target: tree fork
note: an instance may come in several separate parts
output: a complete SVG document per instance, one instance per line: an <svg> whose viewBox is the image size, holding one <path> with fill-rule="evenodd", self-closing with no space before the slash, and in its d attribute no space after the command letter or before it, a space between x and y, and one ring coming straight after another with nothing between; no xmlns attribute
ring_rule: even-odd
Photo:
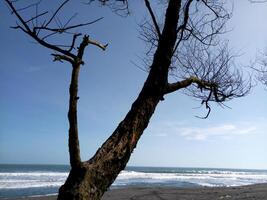
<svg viewBox="0 0 267 200"><path fill-rule="evenodd" d="M113 133L90 160L82 163L79 170L72 169L66 182L59 190L58 200L100 200L104 193L114 181L120 172L120 171L124 169L139 139L148 125L149 121L162 97L163 97L167 83L168 70L171 62L172 54L176 39L177 39L176 32L181 2L176 0L170 0L166 13L165 25L151 68L151 70L141 92L124 119L118 126Z"/></svg>

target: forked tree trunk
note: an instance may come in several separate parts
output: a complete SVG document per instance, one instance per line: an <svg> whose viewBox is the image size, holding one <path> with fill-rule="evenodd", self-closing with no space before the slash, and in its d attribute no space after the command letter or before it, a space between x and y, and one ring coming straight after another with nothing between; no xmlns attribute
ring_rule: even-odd
<svg viewBox="0 0 267 200"><path fill-rule="evenodd" d="M76 139L76 131L73 131L75 141L70 141L69 145L74 144L74 151L73 156L74 166L71 159L71 166L72 168L66 182L59 190L58 200L100 200L104 193L114 181L120 172L120 171L124 169L130 157L130 156L143 132L148 125L150 119L154 112L159 101L163 99L164 92L167 82L168 72L174 47L177 37L176 33L181 1L179 0L170 0L166 13L165 24L160 39L148 77L144 85L142 90L126 116L113 133L99 149L91 159L85 162L79 162L79 148ZM70 130L70 137L72 133ZM77 165L74 163L80 163Z"/></svg>
<svg viewBox="0 0 267 200"><path fill-rule="evenodd" d="M145 128L148 125L149 119L153 113L160 98L156 99L149 99L139 102L143 105L138 105L139 108L133 106L131 110L112 135L98 151L92 159L86 162L82 163L81 167L77 169L72 169L66 182L60 189L58 199L71 200L75 199L84 200L99 200L118 175L120 171L124 169L137 142Z"/></svg>

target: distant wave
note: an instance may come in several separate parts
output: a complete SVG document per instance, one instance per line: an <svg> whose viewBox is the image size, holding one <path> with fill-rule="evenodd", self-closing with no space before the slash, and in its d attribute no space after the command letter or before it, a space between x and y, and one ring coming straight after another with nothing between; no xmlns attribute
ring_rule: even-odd
<svg viewBox="0 0 267 200"><path fill-rule="evenodd" d="M0 173L0 189L16 189L44 187L58 187L63 184L67 177L68 173L58 172L26 172L20 173L14 172L16 173L11 172L13 173Z"/></svg>
<svg viewBox="0 0 267 200"><path fill-rule="evenodd" d="M239 186L260 183L267 183L267 172L241 172L229 171L213 170L207 171L203 170L196 173L156 173L129 171L122 171L121 173L113 185L123 185L143 183L154 184L160 184L175 185L180 182L187 183L195 184L195 185L212 187L221 186Z"/></svg>
<svg viewBox="0 0 267 200"><path fill-rule="evenodd" d="M179 172L175 172L171 171L162 173L163 172L145 172L130 170L126 170L122 171L116 180L113 184L115 187L131 185L151 185L156 184L160 186L168 185L177 186L184 186L187 184L202 186L214 187L221 186L239 186L260 183L267 183L267 171L242 171L220 170L195 170ZM0 189L20 189L33 188L58 187L63 184L67 177L68 173L66 172L0 172Z"/></svg>

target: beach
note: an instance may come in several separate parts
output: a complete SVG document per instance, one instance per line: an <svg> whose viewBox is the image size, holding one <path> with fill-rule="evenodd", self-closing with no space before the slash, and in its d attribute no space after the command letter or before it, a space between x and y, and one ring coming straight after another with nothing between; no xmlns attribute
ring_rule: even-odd
<svg viewBox="0 0 267 200"><path fill-rule="evenodd" d="M161 187L129 187L117 189L113 189L106 192L101 200L267 200L267 184L256 184L254 185L234 187L217 187L209 188L211 187L193 188L183 188ZM56 200L56 196L47 196L43 197L34 197L11 199L14 200Z"/></svg>
<svg viewBox="0 0 267 200"><path fill-rule="evenodd" d="M117 178L103 198L104 200L113 199L176 199L194 199L198 198L209 199L213 197L219 199L238 199L247 198L245 195L258 197L253 199L263 199L260 195L265 192L265 196L267 196L267 170L237 169L200 168L178 168L156 167L131 167L129 166L121 172ZM27 199L30 197L45 197L45 199L56 199L51 196L57 194L59 188L65 181L68 175L69 170L69 166L65 165L0 165L0 199Z"/></svg>

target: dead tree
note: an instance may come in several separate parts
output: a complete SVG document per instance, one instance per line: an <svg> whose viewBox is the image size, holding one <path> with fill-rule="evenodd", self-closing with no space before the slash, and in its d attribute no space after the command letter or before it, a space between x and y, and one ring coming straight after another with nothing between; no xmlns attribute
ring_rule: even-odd
<svg viewBox="0 0 267 200"><path fill-rule="evenodd" d="M70 0L66 0L59 5L55 12L51 13L47 11L39 13L38 10L41 1L19 8L15 8L14 3L17 1L5 0L12 13L18 18L17 25L12 27L11 28L20 30L31 37L38 43L46 48L51 49L54 53L50 54L54 57L54 61L67 62L72 66L72 72L69 90L69 109L68 113L69 127L69 145L70 163L72 168L80 168L81 164L80 151L79 147L77 114L78 90L79 73L81 65L84 65L83 58L85 49L89 45L94 45L105 51L107 44L103 45L96 41L91 39L88 35L83 35L82 41L80 43L77 48L77 39L82 36L82 33L71 32L76 28L90 25L96 23L103 18L99 18L89 22L74 25L70 25L71 21L76 15L71 16L63 25L58 16L59 13L62 9ZM72 35L69 44L54 44L48 41L51 37L59 35L67 35ZM30 9L34 9L34 16L28 19L24 19L21 14L21 13Z"/></svg>
<svg viewBox="0 0 267 200"><path fill-rule="evenodd" d="M160 101L164 100L166 95L183 89L188 94L201 100L202 104L209 110L204 118L208 116L211 108L209 102L213 101L221 104L228 100L246 95L250 88L242 78L241 73L236 69L232 69L233 59L226 45L219 40L220 34L224 33L225 24L230 17L229 13L225 10L223 1L196 0L177 0L161 1L165 10L165 17L161 26L148 0L143 0L152 19L141 24L143 38L150 46L146 56L150 58L147 63L148 76L137 98L133 103L131 108L125 117L111 135L97 151L93 157L86 161L80 161L78 131L76 110L77 106L78 77L80 65L84 64L82 58L86 45L93 44L104 50L106 46L93 41L86 34L79 46L77 55L73 53L75 41L79 35L74 33L72 43L68 49L63 49L58 46L49 44L45 40L49 35L40 38L41 31L51 31L51 35L66 31L76 26L56 28L49 28L50 24L66 1L58 9L47 22L29 27L28 23L33 21L46 13L37 14L34 18L27 20L23 19L10 0L5 0L21 24L13 28L20 29L42 45L56 51L53 55L56 61L69 61L73 68L70 90L69 120L70 124L69 139L69 147L71 170L65 184L59 188L58 200L99 200L114 181L118 175L125 167L138 141L149 123L151 117ZM101 0L103 4L117 1ZM79 26L91 24L87 23Z"/></svg>

